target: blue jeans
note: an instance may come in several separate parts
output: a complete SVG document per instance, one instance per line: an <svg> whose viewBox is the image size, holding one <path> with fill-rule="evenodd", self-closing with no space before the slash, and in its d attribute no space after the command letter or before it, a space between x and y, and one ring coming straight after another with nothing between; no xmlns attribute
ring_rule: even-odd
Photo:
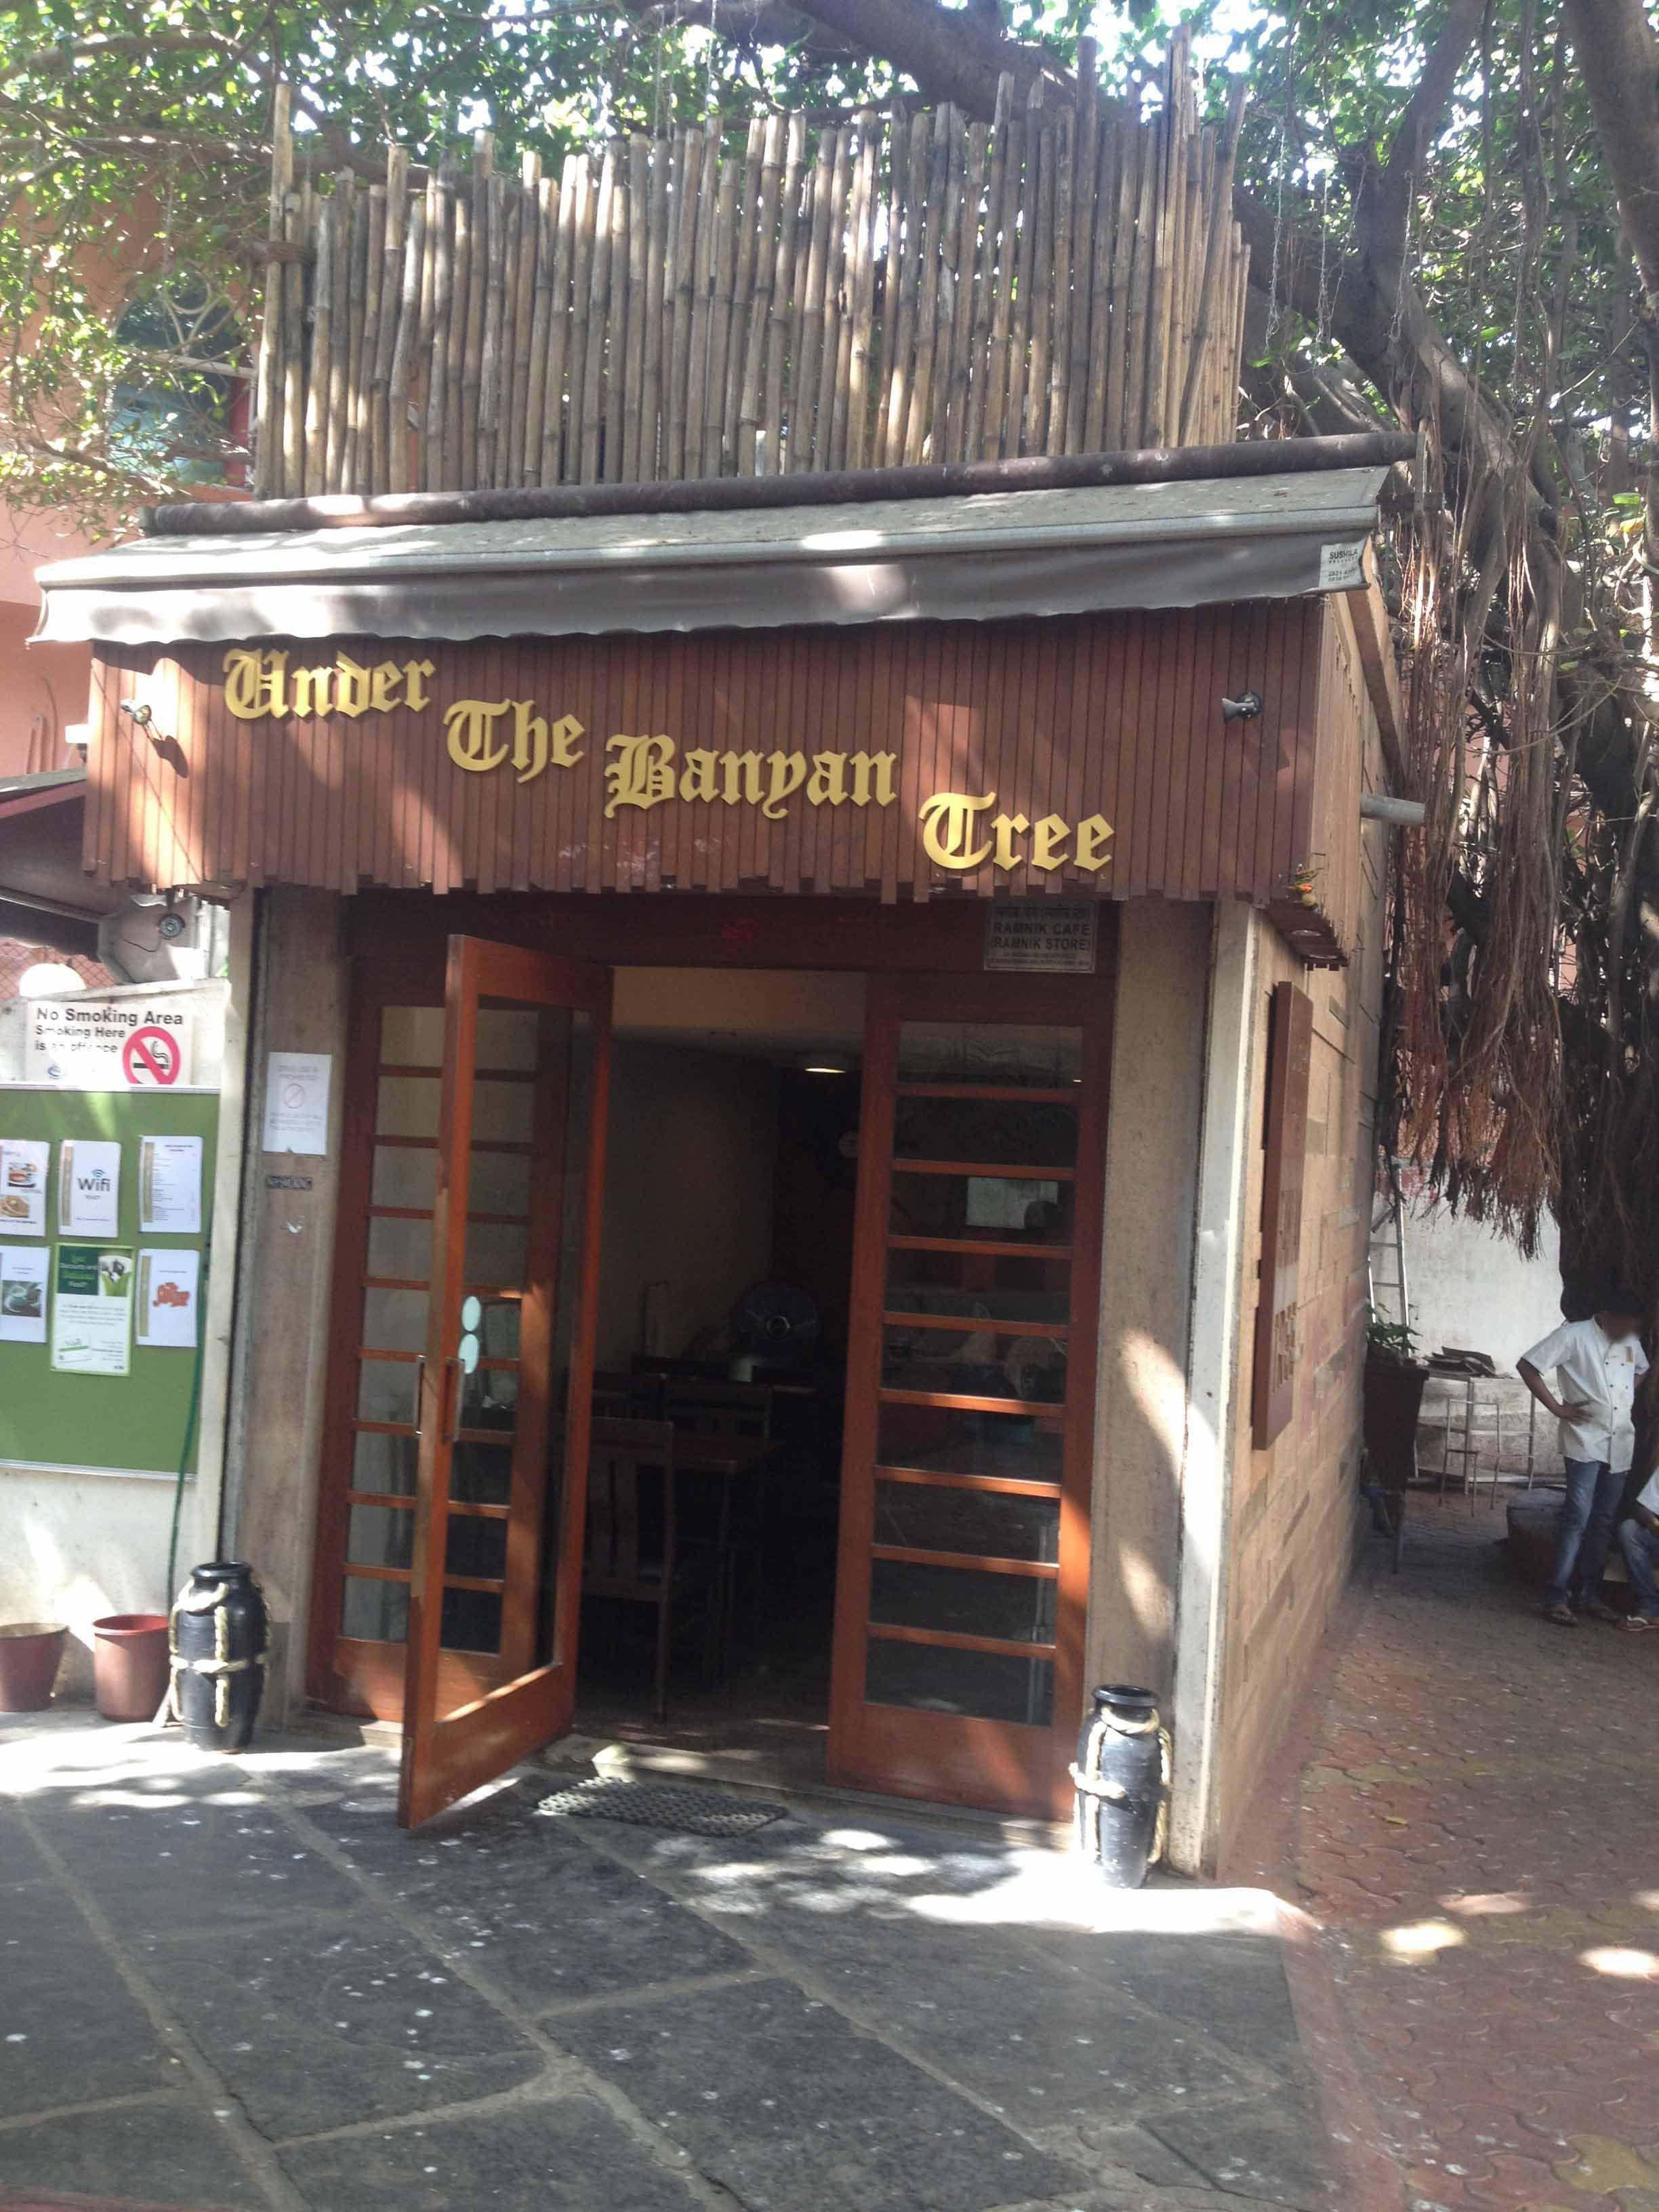
<svg viewBox="0 0 1659 2212"><path fill-rule="evenodd" d="M1602 1579L1613 1535L1615 1518L1626 1484L1626 1470L1612 1470L1607 1462L1568 1459L1565 1462L1567 1490L1558 1518L1554 1556L1545 1601L1549 1604L1591 1602L1601 1597Z"/></svg>
<svg viewBox="0 0 1659 2212"><path fill-rule="evenodd" d="M1637 1602L1636 1608L1640 1616L1650 1620L1659 1620L1659 1587L1656 1587L1655 1562L1659 1559L1659 1534L1644 1527L1632 1517L1626 1520L1619 1528L1619 1538Z"/></svg>

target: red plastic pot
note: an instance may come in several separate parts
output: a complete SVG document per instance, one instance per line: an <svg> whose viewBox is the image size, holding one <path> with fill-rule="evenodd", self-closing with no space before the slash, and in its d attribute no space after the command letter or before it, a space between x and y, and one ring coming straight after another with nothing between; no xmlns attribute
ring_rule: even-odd
<svg viewBox="0 0 1659 2212"><path fill-rule="evenodd" d="M167 1692L169 1675L168 1622L165 1614L132 1613L105 1617L93 1622L94 1685L97 1710L103 1719L118 1722L153 1721Z"/></svg>
<svg viewBox="0 0 1659 2212"><path fill-rule="evenodd" d="M43 1709L50 1703L68 1632L65 1626L38 1623L0 1625L0 1711L31 1711Z"/></svg>

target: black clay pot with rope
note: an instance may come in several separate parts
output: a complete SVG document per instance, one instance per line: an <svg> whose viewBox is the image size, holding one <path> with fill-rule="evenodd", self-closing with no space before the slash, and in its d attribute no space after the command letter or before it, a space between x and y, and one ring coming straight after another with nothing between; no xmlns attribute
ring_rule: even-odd
<svg viewBox="0 0 1659 2212"><path fill-rule="evenodd" d="M262 1698L267 1654L268 1616L262 1592L248 1565L216 1561L193 1568L189 1583L179 1593L171 1616L172 1708L195 1747L241 1752L250 1744Z"/></svg>
<svg viewBox="0 0 1659 2212"><path fill-rule="evenodd" d="M1079 1735L1077 1763L1073 1768L1078 1843L1082 1852L1098 1864L1103 1880L1110 1887L1139 1887L1161 1850L1160 1829L1164 1801L1166 1741L1153 1692L1144 1687L1114 1683L1096 1687Z"/></svg>

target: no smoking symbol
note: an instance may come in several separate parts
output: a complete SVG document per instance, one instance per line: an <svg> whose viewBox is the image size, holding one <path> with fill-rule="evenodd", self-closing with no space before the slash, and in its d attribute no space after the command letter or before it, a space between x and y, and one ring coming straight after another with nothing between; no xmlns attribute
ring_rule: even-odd
<svg viewBox="0 0 1659 2212"><path fill-rule="evenodd" d="M121 1054L123 1071L128 1083L136 1087L171 1086L179 1081L182 1056L177 1039L165 1029L149 1024L137 1029L122 1042Z"/></svg>

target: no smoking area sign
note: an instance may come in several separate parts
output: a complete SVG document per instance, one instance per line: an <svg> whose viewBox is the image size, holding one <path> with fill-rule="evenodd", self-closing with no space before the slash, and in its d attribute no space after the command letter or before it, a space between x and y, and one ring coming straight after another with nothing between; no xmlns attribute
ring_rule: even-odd
<svg viewBox="0 0 1659 2212"><path fill-rule="evenodd" d="M125 1039L121 1047L122 1068L128 1083L134 1087L171 1087L179 1081L182 1067L182 1055L177 1037L172 1031L149 1024L137 1029Z"/></svg>

